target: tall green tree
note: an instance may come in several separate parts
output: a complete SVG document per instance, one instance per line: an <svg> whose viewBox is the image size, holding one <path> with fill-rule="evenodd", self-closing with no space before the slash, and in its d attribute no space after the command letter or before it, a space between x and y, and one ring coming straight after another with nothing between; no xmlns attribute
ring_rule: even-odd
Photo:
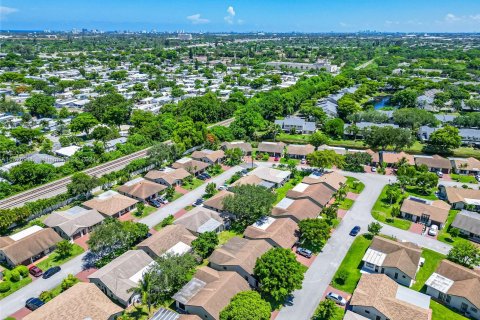
<svg viewBox="0 0 480 320"><path fill-rule="evenodd" d="M73 132L83 132L88 135L90 131L90 129L97 125L98 121L91 113L85 112L78 115L71 121L70 128Z"/></svg>
<svg viewBox="0 0 480 320"><path fill-rule="evenodd" d="M192 247L197 254L204 259L208 257L214 251L216 247L219 243L219 241L217 233L213 231L209 232L206 232L202 233L193 241L192 242Z"/></svg>
<svg viewBox="0 0 480 320"><path fill-rule="evenodd" d="M56 110L54 106L55 101L54 97L42 94L33 94L32 96L26 99L25 104L32 116L41 117L50 117L56 115Z"/></svg>
<svg viewBox="0 0 480 320"><path fill-rule="evenodd" d="M452 261L459 264L472 269L480 263L480 249L471 242L466 240L462 240L454 244L453 248L449 252L447 258Z"/></svg>
<svg viewBox="0 0 480 320"><path fill-rule="evenodd" d="M451 150L460 147L462 139L459 133L459 129L451 126L446 126L437 130L431 134L427 143L427 147L439 153L445 154L451 152Z"/></svg>
<svg viewBox="0 0 480 320"><path fill-rule="evenodd" d="M271 315L271 309L269 303L262 299L259 293L255 291L245 291L238 293L233 297L228 305L221 311L220 316L220 320L269 320Z"/></svg>

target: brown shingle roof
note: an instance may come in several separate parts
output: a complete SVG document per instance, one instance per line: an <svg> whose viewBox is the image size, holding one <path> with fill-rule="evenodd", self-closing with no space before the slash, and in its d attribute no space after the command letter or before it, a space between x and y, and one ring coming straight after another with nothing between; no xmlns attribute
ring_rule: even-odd
<svg viewBox="0 0 480 320"><path fill-rule="evenodd" d="M223 211L224 207L223 202L225 198L229 196L233 196L232 192L226 190L222 190L212 197L208 199L204 202L204 206L216 209L216 210Z"/></svg>
<svg viewBox="0 0 480 320"><path fill-rule="evenodd" d="M95 284L81 282L76 284L53 299L40 308L24 317L25 320L53 320L82 319L90 319L94 320L101 319L108 319L112 316L122 312L124 310L111 301Z"/></svg>
<svg viewBox="0 0 480 320"><path fill-rule="evenodd" d="M81 228L86 228L94 226L104 220L104 216L100 214L97 210L85 210L85 211L74 214L71 214L66 211L59 211L55 212L50 215L44 220L44 224L50 227L57 227L61 229L66 235L71 236L77 232Z"/></svg>
<svg viewBox="0 0 480 320"><path fill-rule="evenodd" d="M347 178L340 174L334 171L326 173L319 177L308 176L303 178L302 182L308 184L317 184L321 183L325 184L331 188L336 191L342 187L347 182Z"/></svg>
<svg viewBox="0 0 480 320"><path fill-rule="evenodd" d="M244 153L247 153L252 152L252 147L250 143L244 142L225 142L221 145L227 150L237 148L241 149Z"/></svg>
<svg viewBox="0 0 480 320"><path fill-rule="evenodd" d="M59 242L63 240L52 228L45 228L16 241L8 241L12 238L6 237L0 238L9 238L0 241L6 246L0 247L0 250L15 264L20 264L26 260L38 255L50 248L54 246Z"/></svg>
<svg viewBox="0 0 480 320"><path fill-rule="evenodd" d="M335 192L324 184L319 184L309 185L305 190L301 192L290 190L287 193L287 197L293 199L303 199L307 198L313 201L318 205L324 207L330 200L333 196Z"/></svg>
<svg viewBox="0 0 480 320"><path fill-rule="evenodd" d="M291 155L295 155L304 156L304 157L309 154L314 152L315 150L314 146L313 146L309 144L305 145L301 145L289 144L291 145L287 145L286 150L287 150L287 154Z"/></svg>
<svg viewBox="0 0 480 320"><path fill-rule="evenodd" d="M190 175L185 169L181 168L175 170L167 172L163 171L153 170L149 171L145 176L145 179L152 180L157 180L162 179L171 185L172 184L176 181L178 180L182 180Z"/></svg>
<svg viewBox="0 0 480 320"><path fill-rule="evenodd" d="M450 160L449 160L438 155L434 155L430 158L426 157L416 157L415 160L416 165L420 165L424 164L425 165L429 168L434 168L449 169L449 171L452 167Z"/></svg>
<svg viewBox="0 0 480 320"><path fill-rule="evenodd" d="M285 248L290 248L297 242L297 238L296 234L298 229L298 226L296 222L289 218L284 218L280 219L275 219L275 221L264 230L257 227L253 225L247 227L244 233L245 238L250 239L270 239L275 242L279 246Z"/></svg>
<svg viewBox="0 0 480 320"><path fill-rule="evenodd" d="M137 245L137 249L149 248L156 256L160 256L178 243L181 242L190 246L192 242L196 237L191 233L182 225L168 225L157 232Z"/></svg>
<svg viewBox="0 0 480 320"><path fill-rule="evenodd" d="M393 267L398 269L408 275L410 278L415 279L415 275L420 261L421 253L421 248L410 242L404 242L404 243L395 241L381 237L375 236L369 248L386 254L386 256L383 262L382 266L387 267Z"/></svg>
<svg viewBox="0 0 480 320"><path fill-rule="evenodd" d="M446 194L447 196L447 200L451 203L461 202L465 202L465 199L473 199L480 200L480 190L468 189L459 188L453 187L445 187Z"/></svg>
<svg viewBox="0 0 480 320"><path fill-rule="evenodd" d="M355 306L373 307L388 318L394 320L425 320L430 319L430 310L419 307L403 301L396 298L397 290L399 285L385 274L363 274L359 282L350 302L350 305Z"/></svg>
<svg viewBox="0 0 480 320"><path fill-rule="evenodd" d="M107 216L111 216L136 204L138 201L123 195L115 194L110 197L106 198L94 198L81 204L88 208L95 209L99 212Z"/></svg>
<svg viewBox="0 0 480 320"><path fill-rule="evenodd" d="M273 247L269 243L263 240L249 240L244 238L234 237L229 240L229 241L219 248L213 251L209 258L209 262L222 266L222 265L229 266L239 266L249 274L253 274L253 270L255 266L256 260Z"/></svg>
<svg viewBox="0 0 480 320"><path fill-rule="evenodd" d="M158 184L147 180L143 180L133 184L125 184L118 188L118 191L139 199L146 199L168 188L164 185Z"/></svg>
<svg viewBox="0 0 480 320"><path fill-rule="evenodd" d="M243 177L231 184L231 188L232 187L243 185L258 185L262 183L263 181L262 179L255 175L248 175Z"/></svg>
<svg viewBox="0 0 480 320"><path fill-rule="evenodd" d="M285 147L285 143L281 142L276 143L272 142L260 142L258 146L258 152L267 153L282 153Z"/></svg>
<svg viewBox="0 0 480 320"><path fill-rule="evenodd" d="M286 209L275 207L272 210L272 216L277 217L284 217L291 216L295 218L299 221L310 218L317 218L322 209L322 208L309 199L304 198L302 199L294 200L290 206Z"/></svg>
<svg viewBox="0 0 480 320"><path fill-rule="evenodd" d="M426 200L426 204L415 200L415 198L408 198L403 201L401 209L402 212L408 213L418 217L420 217L424 214L429 215L431 220L442 223L445 223L448 217L450 206L449 204L441 200L437 200L431 201Z"/></svg>
<svg viewBox="0 0 480 320"><path fill-rule="evenodd" d="M408 164L410 165L414 165L415 163L414 158L413 156L402 151L402 152L398 153L388 152L383 152L383 162L389 164L393 164L399 162L402 158L406 159ZM380 157L379 153L376 153L372 154L372 162L379 162Z"/></svg>
<svg viewBox="0 0 480 320"><path fill-rule="evenodd" d="M211 161L212 162L216 162L221 159L224 158L225 155L223 150L218 150L214 151L208 150L203 150L199 151L194 151L191 156L193 159L200 160L205 158Z"/></svg>
<svg viewBox="0 0 480 320"><path fill-rule="evenodd" d="M455 159L454 162L456 168L461 170L476 171L480 171L480 160L470 157L471 158L463 159Z"/></svg>
<svg viewBox="0 0 480 320"><path fill-rule="evenodd" d="M192 159L191 160L184 162L178 162L178 161L172 164L172 168L177 169L182 168L186 170L188 172L194 174L203 170L210 166L209 165L209 164L204 162Z"/></svg>

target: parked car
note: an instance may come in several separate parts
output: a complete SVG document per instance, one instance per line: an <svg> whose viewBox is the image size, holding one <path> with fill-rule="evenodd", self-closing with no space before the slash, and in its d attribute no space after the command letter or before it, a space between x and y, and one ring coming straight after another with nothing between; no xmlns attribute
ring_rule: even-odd
<svg viewBox="0 0 480 320"><path fill-rule="evenodd" d="M25 306L32 311L36 310L37 309L45 304L43 301L38 298L29 298L26 302Z"/></svg>
<svg viewBox="0 0 480 320"><path fill-rule="evenodd" d="M476 180L480 182L480 175L476 174L478 175L475 175Z"/></svg>
<svg viewBox="0 0 480 320"><path fill-rule="evenodd" d="M331 292L329 292L326 296L327 299L329 299L342 306L345 306L347 302L346 299L339 295L335 293Z"/></svg>
<svg viewBox="0 0 480 320"><path fill-rule="evenodd" d="M150 200L149 202L153 207L158 208L161 206L161 203L156 200Z"/></svg>
<svg viewBox="0 0 480 320"><path fill-rule="evenodd" d="M196 200L196 201L191 205L195 207L197 206L201 206L203 203L204 201L205 200L200 198Z"/></svg>
<svg viewBox="0 0 480 320"><path fill-rule="evenodd" d="M312 254L312 251L309 250L305 248L299 247L296 249L296 253L307 258L311 258Z"/></svg>
<svg viewBox="0 0 480 320"><path fill-rule="evenodd" d="M439 171L436 172L436 173L439 178L442 178L443 176L443 172Z"/></svg>
<svg viewBox="0 0 480 320"><path fill-rule="evenodd" d="M29 268L29 272L32 276L36 277L40 277L43 273L43 271L41 269L36 266L32 266Z"/></svg>
<svg viewBox="0 0 480 320"><path fill-rule="evenodd" d="M227 187L223 185L222 185L217 188L217 189L221 191L223 190L227 190Z"/></svg>
<svg viewBox="0 0 480 320"><path fill-rule="evenodd" d="M304 158L301 159L301 164L306 164L306 159Z"/></svg>
<svg viewBox="0 0 480 320"><path fill-rule="evenodd" d="M358 235L359 231L360 233L361 227L359 226L354 226L354 228L350 231L349 235L351 236L355 236Z"/></svg>
<svg viewBox="0 0 480 320"><path fill-rule="evenodd" d="M438 233L438 226L436 225L431 225L431 226L428 231L428 234L431 236L436 236Z"/></svg>
<svg viewBox="0 0 480 320"><path fill-rule="evenodd" d="M206 177L208 179L212 178L211 177L211 175L206 172L205 171L202 175Z"/></svg>
<svg viewBox="0 0 480 320"><path fill-rule="evenodd" d="M280 159L277 155L274 159L274 161L279 161Z"/></svg>
<svg viewBox="0 0 480 320"><path fill-rule="evenodd" d="M43 273L43 278L46 279L50 278L52 276L57 273L61 270L61 267L59 266L54 267L50 268Z"/></svg>
<svg viewBox="0 0 480 320"><path fill-rule="evenodd" d="M203 181L207 180L207 177L203 174L201 174L197 176L197 178Z"/></svg>
<svg viewBox="0 0 480 320"><path fill-rule="evenodd" d="M375 166L372 166L371 168L371 172L376 172L377 171Z"/></svg>

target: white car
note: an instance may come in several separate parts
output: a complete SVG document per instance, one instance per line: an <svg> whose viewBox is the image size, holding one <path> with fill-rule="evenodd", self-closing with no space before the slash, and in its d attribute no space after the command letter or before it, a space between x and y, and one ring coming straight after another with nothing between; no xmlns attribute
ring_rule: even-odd
<svg viewBox="0 0 480 320"><path fill-rule="evenodd" d="M331 292L326 295L327 300L328 299L329 299L342 306L345 306L347 302L346 299L339 295L335 293Z"/></svg>
<svg viewBox="0 0 480 320"><path fill-rule="evenodd" d="M371 168L371 172L376 172L377 171L375 166L372 166Z"/></svg>
<svg viewBox="0 0 480 320"><path fill-rule="evenodd" d="M306 164L306 159L304 158L301 159L301 164Z"/></svg>
<svg viewBox="0 0 480 320"><path fill-rule="evenodd" d="M438 177L441 178L443 177L443 173L440 171L438 171L437 174Z"/></svg>
<svg viewBox="0 0 480 320"><path fill-rule="evenodd" d="M433 225L429 228L428 233L431 236L436 236L438 233L438 227L437 225Z"/></svg>
<svg viewBox="0 0 480 320"><path fill-rule="evenodd" d="M480 175L477 175L475 176L476 180L480 182Z"/></svg>

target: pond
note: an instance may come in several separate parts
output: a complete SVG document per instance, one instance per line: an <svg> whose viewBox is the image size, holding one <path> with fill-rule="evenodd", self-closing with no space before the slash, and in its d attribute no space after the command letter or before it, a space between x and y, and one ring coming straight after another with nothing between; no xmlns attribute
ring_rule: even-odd
<svg viewBox="0 0 480 320"><path fill-rule="evenodd" d="M375 97L373 100L374 109L377 110L387 106L391 99L391 96L378 96L380 97Z"/></svg>

